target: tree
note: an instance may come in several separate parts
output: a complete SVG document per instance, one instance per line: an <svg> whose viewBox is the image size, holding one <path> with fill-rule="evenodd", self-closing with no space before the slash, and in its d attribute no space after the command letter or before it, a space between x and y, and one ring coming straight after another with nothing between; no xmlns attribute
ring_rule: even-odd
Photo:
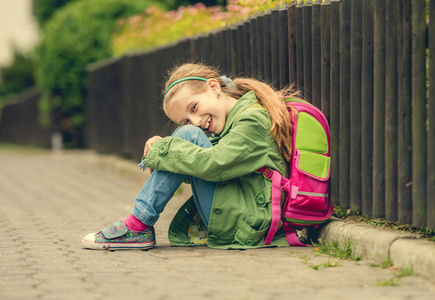
<svg viewBox="0 0 435 300"><path fill-rule="evenodd" d="M84 123L86 84L86 65L93 62L110 57L111 53L110 44L112 31L116 20L121 17L128 17L143 11L154 3L150 0L87 0L83 1L74 1L61 9L45 24L42 38L35 50L36 81L43 94L40 104L41 112L41 118L43 125L50 125L52 112L56 111L61 115L64 131L70 134L72 147L79 147L84 145L81 132Z"/></svg>
<svg viewBox="0 0 435 300"><path fill-rule="evenodd" d="M55 11L61 8L67 4L77 0L34 0L33 2L33 6L34 14L41 28L42 27L43 27L46 22L51 18Z"/></svg>

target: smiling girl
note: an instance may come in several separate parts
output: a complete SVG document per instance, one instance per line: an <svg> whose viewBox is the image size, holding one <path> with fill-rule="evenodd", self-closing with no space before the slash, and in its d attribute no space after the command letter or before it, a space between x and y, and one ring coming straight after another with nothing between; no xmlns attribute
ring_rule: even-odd
<svg viewBox="0 0 435 300"><path fill-rule="evenodd" d="M171 223L168 236L172 245L178 246L195 244L200 234L200 241L213 248L230 249L239 249L265 247L263 243L271 222L271 181L255 171L264 166L279 171L284 177L288 175L287 162L291 156L291 121L283 98L295 95L288 89L276 91L269 85L252 78L237 78L232 81L218 73L217 69L201 64L185 64L173 69L165 86L163 108L168 117L181 126L169 137L155 136L147 141L144 148L144 164L154 170L135 200L135 205L129 217L118 221L97 233L88 234L81 240L85 248L114 250L121 249L147 249L155 246L155 233L153 227L162 211L182 182L187 180L191 185L193 195L180 209ZM289 246L284 235L277 234L270 246Z"/></svg>

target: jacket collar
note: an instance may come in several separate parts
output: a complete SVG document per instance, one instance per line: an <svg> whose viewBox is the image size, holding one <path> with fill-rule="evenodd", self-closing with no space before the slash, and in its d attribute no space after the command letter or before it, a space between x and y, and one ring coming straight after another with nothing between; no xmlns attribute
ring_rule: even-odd
<svg viewBox="0 0 435 300"><path fill-rule="evenodd" d="M258 100L254 92L255 91L249 91L240 98L230 111L226 117L225 125L223 130L222 131L219 135L214 135L214 137L218 137L226 135L231 128L233 124L236 120L239 115L250 106L258 102Z"/></svg>

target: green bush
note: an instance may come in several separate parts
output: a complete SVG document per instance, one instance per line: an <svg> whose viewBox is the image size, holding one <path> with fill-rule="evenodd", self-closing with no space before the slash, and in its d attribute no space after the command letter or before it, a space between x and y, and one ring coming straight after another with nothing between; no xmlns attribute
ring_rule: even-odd
<svg viewBox="0 0 435 300"><path fill-rule="evenodd" d="M50 125L50 115L53 110L60 111L66 124L74 128L73 132L79 135L84 119L84 101L86 89L86 64L110 57L112 52L110 47L112 30L117 19L123 17L127 17L143 11L148 7L153 4L152 0L85 0L70 3L60 10L46 23L42 37L35 50L36 81L43 93L40 105L41 111L41 120L43 125ZM73 146L80 146L77 139L73 139Z"/></svg>
<svg viewBox="0 0 435 300"><path fill-rule="evenodd" d="M33 75L33 62L31 56L17 49L14 49L13 59L12 59L11 63L1 68L1 72L2 82L0 82L0 104L4 102L4 98L11 95L16 94L21 92L27 88L33 86L35 83Z"/></svg>
<svg viewBox="0 0 435 300"><path fill-rule="evenodd" d="M43 27L46 22L51 18L55 11L61 8L67 4L73 1L78 1L76 0L33 0L33 4L34 14L41 28L42 27Z"/></svg>

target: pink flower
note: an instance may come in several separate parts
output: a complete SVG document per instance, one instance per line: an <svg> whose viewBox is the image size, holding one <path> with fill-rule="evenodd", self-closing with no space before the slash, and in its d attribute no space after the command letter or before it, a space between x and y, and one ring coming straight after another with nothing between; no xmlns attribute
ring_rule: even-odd
<svg viewBox="0 0 435 300"><path fill-rule="evenodd" d="M225 19L230 17L230 14L226 12L217 12L219 13L215 13L211 15L211 18L212 20Z"/></svg>
<svg viewBox="0 0 435 300"><path fill-rule="evenodd" d="M152 6L148 8L144 11L149 15L152 14L156 9L156 7L154 6Z"/></svg>
<svg viewBox="0 0 435 300"><path fill-rule="evenodd" d="M165 14L166 19L167 18L170 19L174 18L177 14L177 11L173 10L170 11Z"/></svg>
<svg viewBox="0 0 435 300"><path fill-rule="evenodd" d="M189 5L188 7L187 5L186 11L190 14L192 15L196 13L198 10L197 8L191 5Z"/></svg>
<svg viewBox="0 0 435 300"><path fill-rule="evenodd" d="M208 8L210 12L210 13L214 13L222 11L222 7L220 6L213 6Z"/></svg>
<svg viewBox="0 0 435 300"><path fill-rule="evenodd" d="M199 2L194 5L193 6L198 9L203 9L207 7L203 4L204 3Z"/></svg>
<svg viewBox="0 0 435 300"><path fill-rule="evenodd" d="M244 8L238 5L236 5L228 4L227 6L227 10L230 11L237 12L241 12L243 9Z"/></svg>
<svg viewBox="0 0 435 300"><path fill-rule="evenodd" d="M131 17L128 20L129 24L133 25L138 23L142 20L142 16L138 15L135 15Z"/></svg>

